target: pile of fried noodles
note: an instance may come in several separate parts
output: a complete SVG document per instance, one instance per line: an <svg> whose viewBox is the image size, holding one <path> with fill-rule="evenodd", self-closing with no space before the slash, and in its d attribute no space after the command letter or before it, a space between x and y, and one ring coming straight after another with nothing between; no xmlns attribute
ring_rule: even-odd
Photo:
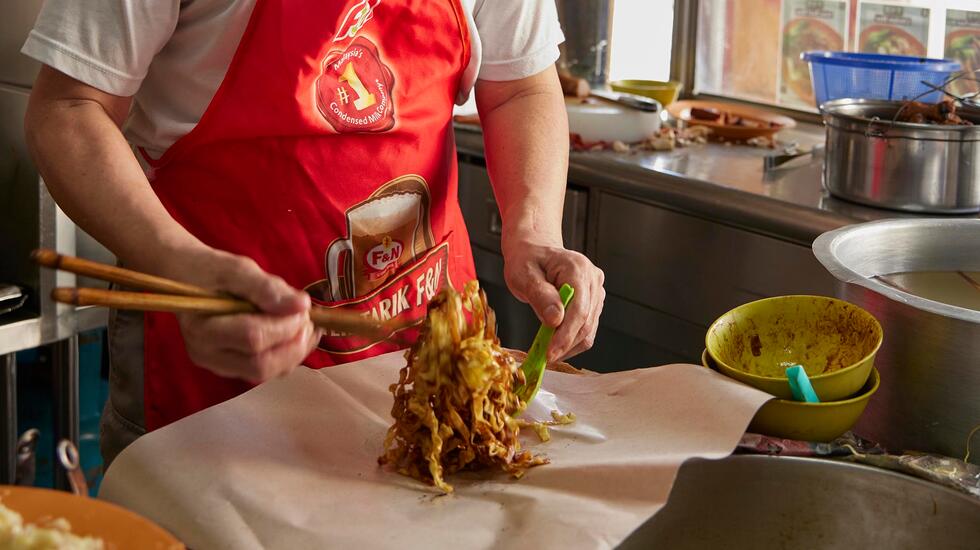
<svg viewBox="0 0 980 550"><path fill-rule="evenodd" d="M519 477L530 467L546 463L547 459L522 449L517 437L523 422L512 417L525 406L514 392L515 386L524 383L523 374L512 356L500 346L496 333L495 317L476 281L470 281L461 294L448 287L432 300L418 342L406 353L407 365L400 370L399 381L390 387L395 400L391 412L395 420L384 441L384 453L378 460L380 465L390 465L400 473L434 485L447 494L454 488L445 481L446 476L465 469L496 468Z"/></svg>

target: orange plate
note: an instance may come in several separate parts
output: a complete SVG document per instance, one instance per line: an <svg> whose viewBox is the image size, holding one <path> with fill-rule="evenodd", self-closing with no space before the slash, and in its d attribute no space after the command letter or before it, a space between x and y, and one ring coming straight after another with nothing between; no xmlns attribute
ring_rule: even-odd
<svg viewBox="0 0 980 550"><path fill-rule="evenodd" d="M738 140L744 140L764 136L770 136L783 129L795 127L796 123L793 119L767 111L749 106L722 102L699 100L685 100L672 103L666 108L670 115L691 125L698 125L710 127L713 131L712 136ZM695 107L706 109L714 109L746 118L779 124L779 127L753 128L719 124L714 122L690 119L690 110Z"/></svg>
<svg viewBox="0 0 980 550"><path fill-rule="evenodd" d="M0 503L22 515L26 523L44 523L44 519L65 518L70 522L73 534L102 538L107 549L126 549L130 548L180 550L186 547L164 530L142 517L121 507L104 501L53 490L30 487L0 485Z"/></svg>

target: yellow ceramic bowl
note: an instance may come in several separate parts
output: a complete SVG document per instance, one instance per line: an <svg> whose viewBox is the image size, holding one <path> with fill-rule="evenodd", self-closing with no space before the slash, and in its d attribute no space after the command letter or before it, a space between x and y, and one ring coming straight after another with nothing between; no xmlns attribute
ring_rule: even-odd
<svg viewBox="0 0 980 550"><path fill-rule="evenodd" d="M855 425L864 411L871 397L879 388L880 378L877 369L872 368L869 378L857 394L845 400L817 403L806 403L781 399L773 399L765 403L756 414L749 426L748 431L776 437L805 441L827 442L835 439L849 430ZM717 370L717 366L705 351L702 356L704 366Z"/></svg>
<svg viewBox="0 0 980 550"><path fill-rule="evenodd" d="M662 81L646 80L629 79L610 82L610 86L614 91L645 96L655 99L665 107L669 104L677 100L679 94L682 88L682 83L675 81Z"/></svg>
<svg viewBox="0 0 980 550"><path fill-rule="evenodd" d="M869 377L876 353L882 343L882 327L870 313L845 301L819 296L781 296L748 303L729 311L710 326L706 336L706 349L721 373L783 399L793 399L784 370L795 364L802 365L821 401L833 401L846 398L860 390Z"/></svg>

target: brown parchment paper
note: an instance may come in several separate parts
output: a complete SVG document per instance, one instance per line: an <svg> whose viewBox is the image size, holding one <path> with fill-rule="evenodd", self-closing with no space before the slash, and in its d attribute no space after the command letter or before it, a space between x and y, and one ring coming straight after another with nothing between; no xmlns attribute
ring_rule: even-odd
<svg viewBox="0 0 980 550"><path fill-rule="evenodd" d="M576 424L551 429L552 440L541 444L529 429L522 433L524 443L553 461L532 469L520 480L492 472L473 472L449 477L456 493L444 497L427 485L377 467L392 401L388 388L405 362L400 352L318 371L305 368L140 438L115 460L102 483L100 497L121 504L159 523L194 549L417 548L612 548L665 504L679 466L690 457L720 458L732 452L754 413L770 396L698 366L681 364L592 376L547 372L543 390L526 413L533 418L548 418L551 408L577 414Z"/></svg>

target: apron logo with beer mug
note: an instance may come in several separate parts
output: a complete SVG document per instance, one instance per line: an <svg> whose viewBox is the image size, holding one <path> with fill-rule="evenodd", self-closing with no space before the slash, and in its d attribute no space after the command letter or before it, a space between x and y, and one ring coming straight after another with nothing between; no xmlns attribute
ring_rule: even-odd
<svg viewBox="0 0 980 550"><path fill-rule="evenodd" d="M326 299L336 301L346 300L366 295L382 285L403 266L414 261L434 245L428 216L429 200L427 188L421 178L411 176L397 179L377 190L369 198L350 208L345 212L347 236L334 240L327 249L325 267L328 286Z"/></svg>

